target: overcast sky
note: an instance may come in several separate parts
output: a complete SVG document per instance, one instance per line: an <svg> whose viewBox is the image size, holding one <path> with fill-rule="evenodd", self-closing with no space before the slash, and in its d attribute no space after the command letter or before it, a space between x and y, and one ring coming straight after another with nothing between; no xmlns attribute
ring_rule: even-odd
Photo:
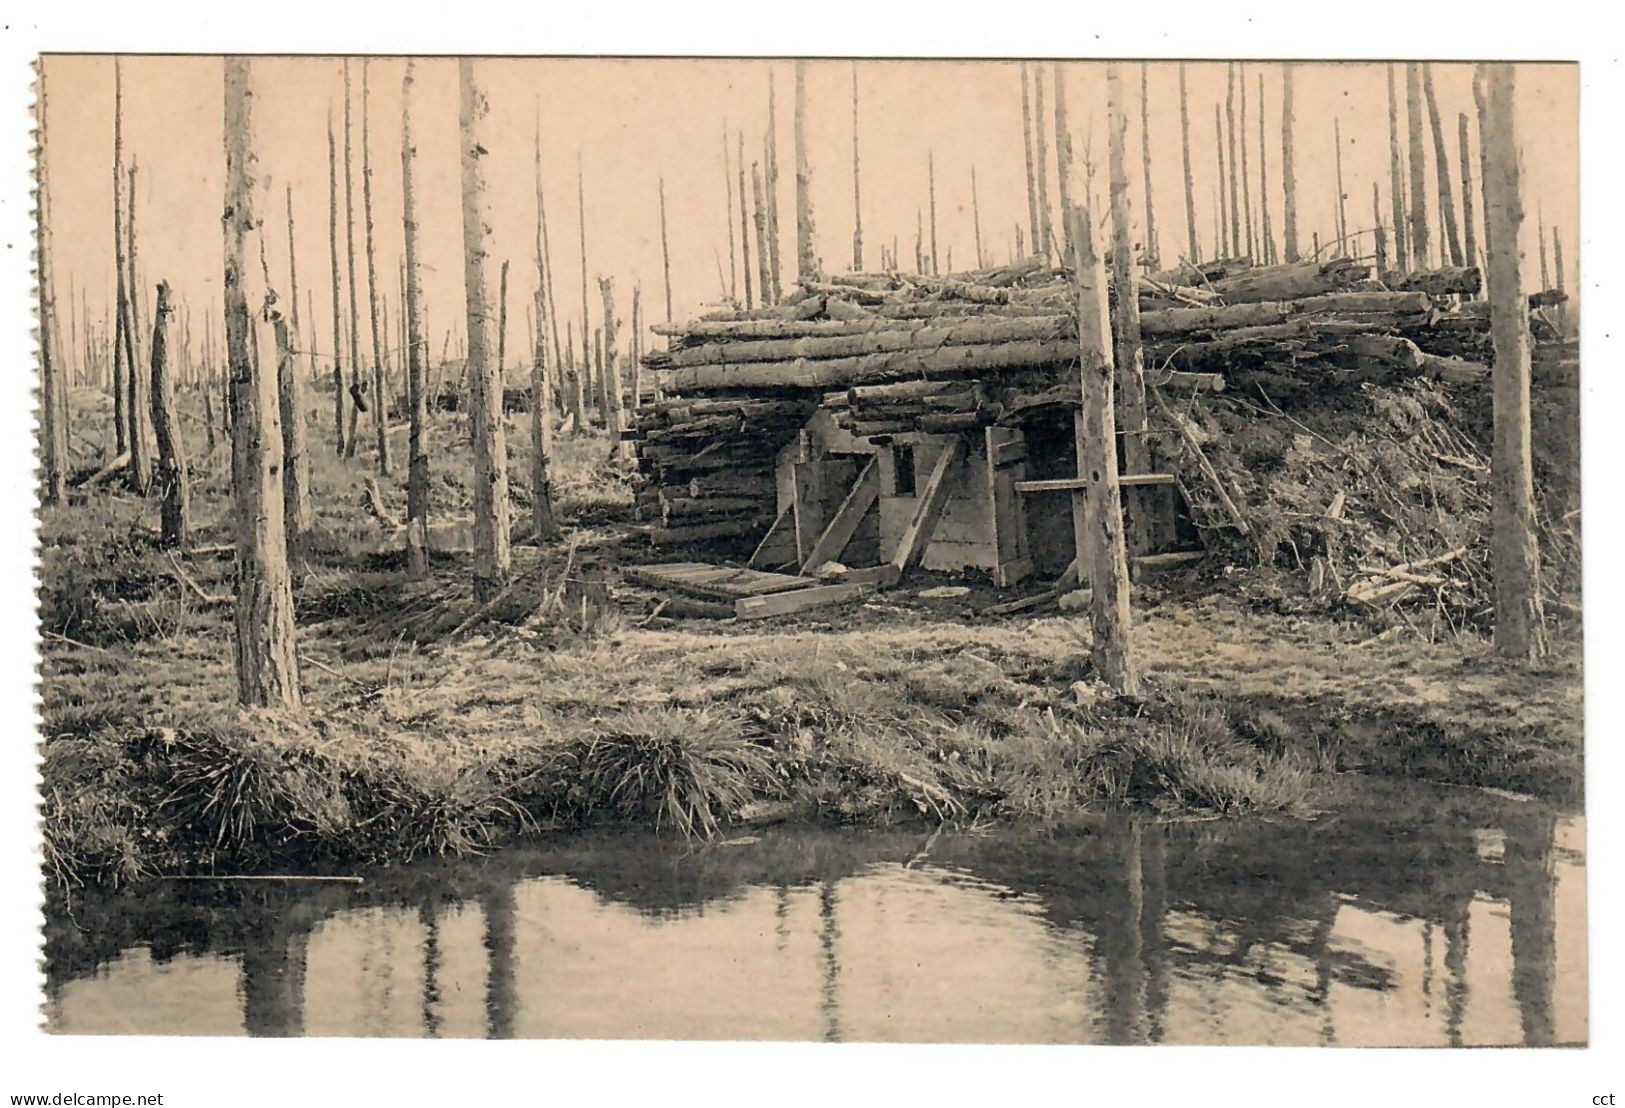
<svg viewBox="0 0 1625 1108"><path fill-rule="evenodd" d="M646 320L664 317L657 183L665 178L674 316L688 318L719 299L718 269L728 273L723 133L745 132L746 164L762 160L770 73L777 86L782 250L786 286L794 268L793 61L490 58L475 66L492 103L490 162L496 255L511 261L509 363L521 361L535 267L534 142L539 126L559 317L579 327L582 309L577 165L584 177L588 271L615 278L619 316L629 320L631 287L641 284ZM960 270L975 265L970 179L975 167L984 244L993 262L1009 260L1016 226L1027 222L1018 64L1006 62L822 61L808 63L808 120L818 252L829 270L850 267L852 232L852 80L857 77L866 263L876 269L883 244L911 264L917 215L926 207L928 155L935 159L940 262ZM126 159L138 163L137 219L144 279L170 281L201 343L204 313L219 314L223 182L221 65L217 57L139 57L123 60ZM274 283L287 275L286 189L292 188L301 315L313 295L316 321L304 320L304 347L332 350L326 125L330 114L342 145L343 62L332 57L258 60L262 162L271 176L267 244ZM103 319L112 294L112 58L51 56L44 63L49 101L47 147L59 316L67 327L70 288L85 291L92 319ZM1335 217L1334 120L1341 125L1349 226L1370 227L1374 179L1388 210L1386 65L1338 62L1296 66L1296 150L1301 242L1330 237ZM432 58L418 63L414 125L425 188L419 201L428 321L436 352L462 312L456 61ZM1531 65L1518 67L1518 119L1526 163L1528 282L1538 284L1535 213L1561 230L1568 287L1578 287L1578 70L1570 65ZM395 320L401 249L400 184L401 59L370 61L374 221L379 281ZM1153 63L1148 73L1154 216L1165 262L1186 251L1176 63ZM1216 197L1214 105L1225 102L1226 65L1203 62L1187 66L1198 228L1204 254L1211 256ZM1258 175L1258 82L1262 76L1270 205L1277 241L1281 232L1280 63L1247 64L1249 171ZM1072 134L1080 157L1090 140L1102 172L1105 152L1105 63L1065 63ZM1477 156L1470 64L1438 64L1434 73L1459 208L1457 113L1467 112ZM351 62L357 258L363 349L369 348L361 219L361 61ZM1144 220L1139 128L1139 65L1124 62L1135 219ZM1050 202L1058 205L1052 122ZM589 298L593 327L601 321L596 279Z"/></svg>

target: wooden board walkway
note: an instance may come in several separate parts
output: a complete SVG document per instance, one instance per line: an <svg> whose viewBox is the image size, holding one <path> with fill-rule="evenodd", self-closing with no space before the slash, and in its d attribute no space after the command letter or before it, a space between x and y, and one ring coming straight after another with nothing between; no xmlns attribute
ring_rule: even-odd
<svg viewBox="0 0 1625 1108"><path fill-rule="evenodd" d="M742 619L768 618L849 601L869 592L878 582L864 579L830 583L807 577L691 562L627 567L623 572L628 581L705 602L724 601L731 604L731 614ZM718 611L706 614L728 614L730 609L717 605Z"/></svg>

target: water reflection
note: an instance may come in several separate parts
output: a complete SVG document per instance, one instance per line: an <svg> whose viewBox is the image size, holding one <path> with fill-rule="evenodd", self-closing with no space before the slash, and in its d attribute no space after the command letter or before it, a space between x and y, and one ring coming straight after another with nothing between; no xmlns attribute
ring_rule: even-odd
<svg viewBox="0 0 1625 1108"><path fill-rule="evenodd" d="M47 933L48 1023L54 1032L469 1037L599 1037L918 1041L1473 1045L1581 1043L1586 1039L1583 822L1534 802L1352 779L1333 816L1310 823L1158 825L1126 820L1068 837L939 835L923 848L919 834L785 830L745 845L697 849L631 836L576 836L492 859L371 874L365 886L176 886L142 896L85 897L55 911Z"/></svg>

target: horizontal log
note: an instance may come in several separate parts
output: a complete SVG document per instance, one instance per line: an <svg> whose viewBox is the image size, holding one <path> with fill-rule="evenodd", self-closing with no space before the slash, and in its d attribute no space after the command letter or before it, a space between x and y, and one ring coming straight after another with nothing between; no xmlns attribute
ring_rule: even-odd
<svg viewBox="0 0 1625 1108"><path fill-rule="evenodd" d="M1448 383L1461 384L1475 383L1490 377L1490 368L1484 364L1459 358L1423 353L1422 371Z"/></svg>
<svg viewBox="0 0 1625 1108"><path fill-rule="evenodd" d="M1350 259L1337 259L1327 262L1301 262L1251 268L1235 275L1211 282L1211 289L1231 304L1254 302L1291 300L1338 291L1370 276L1370 268Z"/></svg>
<svg viewBox="0 0 1625 1108"><path fill-rule="evenodd" d="M763 529L769 521L759 517L727 520L682 526L664 527L646 527L641 530L653 545L673 545L682 543L741 536Z"/></svg>
<svg viewBox="0 0 1625 1108"><path fill-rule="evenodd" d="M1298 316L1326 313L1351 314L1374 313L1427 313L1433 304L1427 294L1419 292L1340 292L1284 301L1265 301L1208 308L1174 308L1141 312L1141 327L1143 335L1184 334L1190 332L1279 323Z"/></svg>
<svg viewBox="0 0 1625 1108"><path fill-rule="evenodd" d="M814 389L881 383L913 377L953 378L986 371L1072 364L1078 358L1078 346L1075 340L1026 341L945 347L933 350L913 350L839 358L809 359L741 364L692 366L668 372L669 387L680 392L707 390L786 387Z"/></svg>
<svg viewBox="0 0 1625 1108"><path fill-rule="evenodd" d="M849 334L707 343L666 352L664 358L645 358L645 364L653 369L778 361L806 358L847 357L948 346L1063 338L1076 334L1070 318L1057 315L1019 318L977 317L944 325L922 324L863 329Z"/></svg>
<svg viewBox="0 0 1625 1108"><path fill-rule="evenodd" d="M1478 293L1482 285L1481 274L1476 266L1455 266L1401 274L1389 274L1385 282L1392 288L1399 290L1414 290L1436 295L1462 294L1471 295Z"/></svg>
<svg viewBox="0 0 1625 1108"><path fill-rule="evenodd" d="M957 393L964 390L963 383L958 381L942 381L921 380L869 386L856 386L841 394L847 403L854 406L858 405L895 402Z"/></svg>

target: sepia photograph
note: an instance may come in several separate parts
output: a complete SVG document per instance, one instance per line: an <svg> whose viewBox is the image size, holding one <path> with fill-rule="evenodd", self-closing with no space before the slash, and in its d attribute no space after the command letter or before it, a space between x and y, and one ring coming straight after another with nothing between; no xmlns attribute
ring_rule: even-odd
<svg viewBox="0 0 1625 1108"><path fill-rule="evenodd" d="M50 1036L200 1036L1314 1047L1587 1047L1589 1028L1582 599L1580 64L1560 61L190 54L43 53L34 69L41 1029Z"/></svg>

